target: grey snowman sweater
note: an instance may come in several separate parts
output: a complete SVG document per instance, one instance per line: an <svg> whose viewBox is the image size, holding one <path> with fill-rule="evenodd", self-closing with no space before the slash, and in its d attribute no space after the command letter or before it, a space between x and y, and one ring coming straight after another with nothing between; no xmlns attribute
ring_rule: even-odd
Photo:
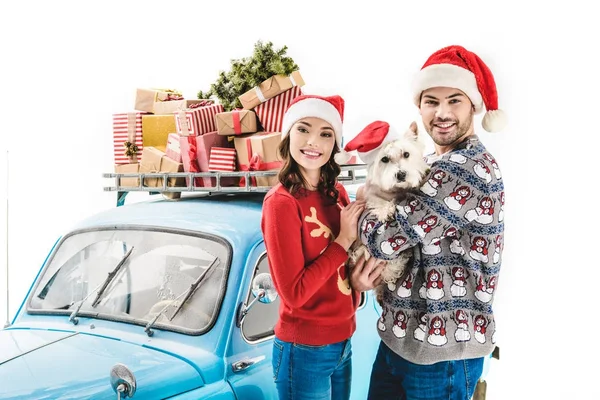
<svg viewBox="0 0 600 400"><path fill-rule="evenodd" d="M359 221L361 241L368 246L370 253L380 259L392 259L403 251L412 252L413 258L404 275L386 288L381 316L376 325L382 341L391 349L406 360L418 364L432 364L441 361L481 357L490 354L494 349L496 327L492 306L502 259L504 220L504 188L500 170L494 158L486 149L476 136L471 136L452 151L445 154L430 163L430 171L421 188L399 203L394 220L382 223L365 211Z"/></svg>

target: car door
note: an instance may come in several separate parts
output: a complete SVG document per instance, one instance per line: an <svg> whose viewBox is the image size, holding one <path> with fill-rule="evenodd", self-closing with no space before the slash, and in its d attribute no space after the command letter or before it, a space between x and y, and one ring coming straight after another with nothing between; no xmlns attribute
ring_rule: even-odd
<svg viewBox="0 0 600 400"><path fill-rule="evenodd" d="M278 399L273 379L272 361L273 329L278 317L279 297L270 303L264 303L257 301L251 290L253 279L260 274L270 273L264 243L261 243L250 252L247 262L244 277L241 281L238 312L235 318L239 323L239 316L244 307L251 305L240 324L234 323L231 334L230 344L226 358L228 379L238 399L270 399L274 400Z"/></svg>

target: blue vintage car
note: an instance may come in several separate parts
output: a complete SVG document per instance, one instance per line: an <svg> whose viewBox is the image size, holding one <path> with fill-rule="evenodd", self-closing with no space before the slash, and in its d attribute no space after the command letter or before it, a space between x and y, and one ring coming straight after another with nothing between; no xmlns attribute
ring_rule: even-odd
<svg viewBox="0 0 600 400"><path fill-rule="evenodd" d="M278 316L278 299L271 282L265 248L260 228L261 211L264 194L248 192L212 194L192 193L174 201L160 197L123 206L124 192L120 192L119 206L86 219L58 239L39 272L11 325L0 331L0 399L182 399L243 400L276 399L271 362L273 327ZM379 341L376 330L379 308L370 292L362 295L356 334L353 338L353 399L365 399L371 367Z"/></svg>

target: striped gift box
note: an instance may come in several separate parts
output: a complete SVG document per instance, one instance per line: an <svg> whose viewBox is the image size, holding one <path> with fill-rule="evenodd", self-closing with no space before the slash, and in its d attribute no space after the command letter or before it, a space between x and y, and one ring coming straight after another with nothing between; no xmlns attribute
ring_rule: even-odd
<svg viewBox="0 0 600 400"><path fill-rule="evenodd" d="M294 98L302 94L300 86L296 86L291 89L286 91L255 107L254 110L265 132L281 132L283 118L285 111Z"/></svg>
<svg viewBox="0 0 600 400"><path fill-rule="evenodd" d="M143 148L142 135L142 115L147 114L146 112L132 112L128 113L119 113L113 114L113 138L114 156L115 164L120 165L138 162L141 158ZM125 155L126 148L124 143L128 141L136 144L138 148L137 156L129 157Z"/></svg>
<svg viewBox="0 0 600 400"><path fill-rule="evenodd" d="M235 157L236 153L234 148L212 147L210 151L209 166L209 171L222 171L231 172L235 170Z"/></svg>
<svg viewBox="0 0 600 400"><path fill-rule="evenodd" d="M192 109L182 110L175 113L177 133L182 136L199 136L209 132L216 131L215 116L218 113L224 112L223 105L217 104Z"/></svg>

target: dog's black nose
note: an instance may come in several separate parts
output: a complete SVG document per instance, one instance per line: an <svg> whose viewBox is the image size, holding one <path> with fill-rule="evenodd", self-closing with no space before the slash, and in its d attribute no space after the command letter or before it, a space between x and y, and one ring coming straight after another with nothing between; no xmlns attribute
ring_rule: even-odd
<svg viewBox="0 0 600 400"><path fill-rule="evenodd" d="M405 180L406 176L406 172L404 171L398 171L396 174L396 179L401 182Z"/></svg>

